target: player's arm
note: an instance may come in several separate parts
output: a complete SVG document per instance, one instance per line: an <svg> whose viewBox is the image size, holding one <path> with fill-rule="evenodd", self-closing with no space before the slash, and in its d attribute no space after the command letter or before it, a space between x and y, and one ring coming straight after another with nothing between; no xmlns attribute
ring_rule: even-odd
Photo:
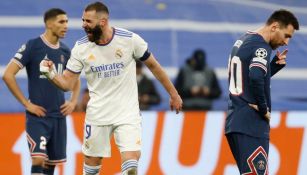
<svg viewBox="0 0 307 175"><path fill-rule="evenodd" d="M79 78L78 79L72 91L72 92L70 100L71 102L75 103L75 105L78 103L78 99L80 94L80 90L81 82Z"/></svg>
<svg viewBox="0 0 307 175"><path fill-rule="evenodd" d="M57 75L52 79L50 79L56 86L65 91L73 91L74 88L79 79L79 74L73 73L71 71L65 70L63 73L63 75Z"/></svg>
<svg viewBox="0 0 307 175"><path fill-rule="evenodd" d="M66 102L62 105L61 106L61 113L65 116L73 112L77 105L80 92L80 83L81 85L80 79L78 79L72 91L71 96L69 101L64 101Z"/></svg>
<svg viewBox="0 0 307 175"><path fill-rule="evenodd" d="M252 92L257 104L253 104L258 106L255 109L259 111L259 112L265 119L269 120L270 114L269 110L267 106L265 92L265 76L266 76L269 64L268 62L269 60L269 55L271 55L266 52L270 48L266 48L260 45L261 46L255 47L255 49L254 54L249 66L249 76L251 92Z"/></svg>
<svg viewBox="0 0 307 175"><path fill-rule="evenodd" d="M265 97L264 86L264 78L263 78L265 73L264 72L261 68L257 67L252 67L250 70L250 84L255 100L256 98L257 104L258 105L250 104L249 105L258 111L261 115L265 117L265 119L269 121L270 119L270 113L266 103Z"/></svg>
<svg viewBox="0 0 307 175"><path fill-rule="evenodd" d="M178 114L182 107L182 100L177 91L165 72L161 66L157 61L153 55L154 54L150 54L150 56L144 62L144 63L149 69L153 74L160 82L164 87L169 94L170 96L170 106L171 110L175 109Z"/></svg>
<svg viewBox="0 0 307 175"><path fill-rule="evenodd" d="M56 73L54 63L50 60L45 60L45 59L41 61L40 66L40 72L44 75L56 86L64 91L72 91L76 85L79 79L79 75L81 74L74 73L66 69L63 73L63 75L60 75Z"/></svg>
<svg viewBox="0 0 307 175"><path fill-rule="evenodd" d="M10 61L5 70L2 78L11 92L15 97L26 109L28 111L31 113L35 114L37 116L41 117L45 116L46 112L46 111L43 107L33 104L29 101L26 98L20 89L20 88L17 83L16 78L16 74L19 72L20 68L17 64L12 61Z"/></svg>

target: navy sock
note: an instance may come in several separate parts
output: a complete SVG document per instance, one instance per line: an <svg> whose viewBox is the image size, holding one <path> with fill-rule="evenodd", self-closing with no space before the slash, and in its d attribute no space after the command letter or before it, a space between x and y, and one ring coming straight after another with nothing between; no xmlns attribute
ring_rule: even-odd
<svg viewBox="0 0 307 175"><path fill-rule="evenodd" d="M54 174L55 166L56 165L47 165L43 170L44 174L49 175L53 175Z"/></svg>
<svg viewBox="0 0 307 175"><path fill-rule="evenodd" d="M31 173L43 174L43 167L39 165L32 165L31 169Z"/></svg>

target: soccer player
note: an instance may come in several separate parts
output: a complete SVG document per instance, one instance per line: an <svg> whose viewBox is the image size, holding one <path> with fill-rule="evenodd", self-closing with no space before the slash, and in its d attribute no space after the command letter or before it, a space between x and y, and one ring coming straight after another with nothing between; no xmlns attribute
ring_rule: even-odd
<svg viewBox="0 0 307 175"><path fill-rule="evenodd" d="M153 55L148 49L148 44L138 35L130 31L123 29L109 26L109 11L106 5L100 2L95 2L88 5L85 9L82 16L83 26L86 36L77 41L72 51L72 55L68 62L67 67L62 76L54 74L53 65L52 61L45 60L41 62L40 69L50 80L60 88L64 90L71 90L78 78L82 69L85 71L90 97L87 107L84 129L84 137L82 149L84 155L84 164L83 173L89 175L94 175L99 174L102 158L111 156L110 137L114 134L116 143L121 153L121 167L123 175L132 175L137 174L138 161L141 153L141 119L138 100L138 95L136 75L136 60L142 61L162 84L170 96L170 107L178 113L182 107L182 101L178 93L162 68Z"/></svg>
<svg viewBox="0 0 307 175"><path fill-rule="evenodd" d="M270 78L281 69L285 66L287 50L281 52L277 51L276 55L271 62L270 58L272 51L276 49L280 46L284 46L288 45L290 39L293 35L295 30L299 30L299 23L295 16L287 10L282 9L274 12L268 19L265 25L255 31L250 31L246 33L237 40L233 46L229 60L229 105L225 128L226 136L233 155L236 161L238 167L241 174L268 174L268 163L270 120L271 105L270 88Z"/></svg>
<svg viewBox="0 0 307 175"><path fill-rule="evenodd" d="M77 103L80 85L78 80L73 88L73 92L69 101L65 101L64 92L52 84L45 76L40 74L39 65L43 59L51 59L54 63L56 74L61 74L66 67L66 64L70 56L70 49L59 40L65 36L67 31L68 19L66 12L61 9L53 8L45 12L44 16L45 28L45 32L38 37L30 40L19 49L8 65L3 75L3 79L12 93L16 98L26 109L26 126L27 138L32 160L31 174L53 174L55 165L66 161L66 116L72 112ZM28 86L29 98L27 99L23 94L20 89L15 76L25 66L28 77Z"/></svg>

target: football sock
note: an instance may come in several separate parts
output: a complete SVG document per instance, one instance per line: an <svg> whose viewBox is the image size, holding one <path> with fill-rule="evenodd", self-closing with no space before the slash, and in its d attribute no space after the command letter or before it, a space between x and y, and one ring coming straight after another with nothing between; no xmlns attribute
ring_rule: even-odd
<svg viewBox="0 0 307 175"><path fill-rule="evenodd" d="M32 165L31 170L31 175L43 175L43 167L39 165Z"/></svg>
<svg viewBox="0 0 307 175"><path fill-rule="evenodd" d="M137 175L137 173L138 161L136 160L130 159L132 160L128 160L123 163L122 163L121 167L122 171L122 175Z"/></svg>
<svg viewBox="0 0 307 175"><path fill-rule="evenodd" d="M43 171L45 175L53 175L54 174L55 166L56 165L46 165L48 166L44 168Z"/></svg>
<svg viewBox="0 0 307 175"><path fill-rule="evenodd" d="M96 166L92 166L84 164L83 169L83 175L98 175L101 167L101 165Z"/></svg>

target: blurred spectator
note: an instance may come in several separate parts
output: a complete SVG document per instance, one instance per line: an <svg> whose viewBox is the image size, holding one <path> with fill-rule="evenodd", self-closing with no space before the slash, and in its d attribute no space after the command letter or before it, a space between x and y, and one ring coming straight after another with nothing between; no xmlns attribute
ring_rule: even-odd
<svg viewBox="0 0 307 175"><path fill-rule="evenodd" d="M136 61L136 73L138 88L139 102L139 106L141 110L149 110L152 105L156 105L160 103L161 99L160 96L155 87L153 81L148 78L144 73L142 68L143 64L142 62L138 61Z"/></svg>
<svg viewBox="0 0 307 175"><path fill-rule="evenodd" d="M90 98L89 94L89 90L86 88L84 89L83 90L81 100L79 101L75 109L75 112L85 112L87 107L87 104Z"/></svg>
<svg viewBox="0 0 307 175"><path fill-rule="evenodd" d="M221 94L221 90L214 70L207 66L206 58L206 54L204 50L198 49L193 52L192 57L186 60L186 64L181 68L178 75L176 79L175 85L179 93L183 100L183 110L208 110L212 109L212 104L213 100L219 98Z"/></svg>

